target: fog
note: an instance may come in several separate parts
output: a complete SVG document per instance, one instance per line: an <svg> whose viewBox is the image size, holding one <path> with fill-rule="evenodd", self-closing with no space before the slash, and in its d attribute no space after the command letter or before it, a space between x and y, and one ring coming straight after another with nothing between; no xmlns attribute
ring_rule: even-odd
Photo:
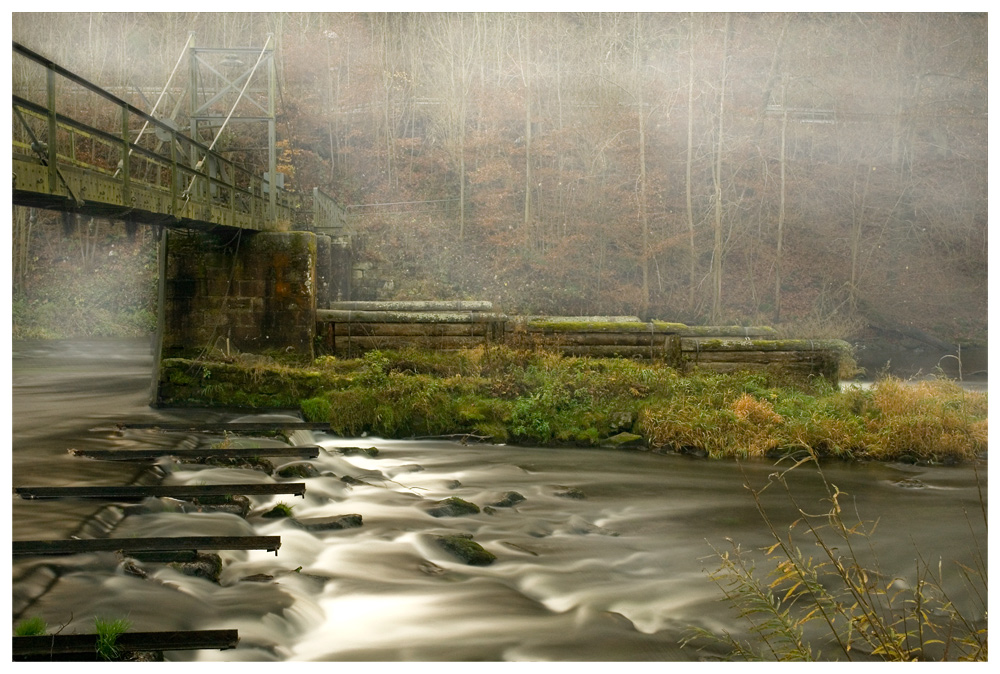
<svg viewBox="0 0 1000 674"><path fill-rule="evenodd" d="M271 35L277 75L278 168L290 188L304 194L318 186L345 206L357 234L359 260L376 267L381 282L357 290L358 299L485 299L512 313L625 314L697 323L790 323L800 335L914 331L952 344L985 340L987 283L987 18L985 14L595 13L506 14L358 13L13 13L12 38L147 111L162 93L158 114L187 128L189 68L185 59L167 91L163 89L191 37L197 47L263 47ZM266 170L267 132L258 124L233 124L219 139L215 148L252 170ZM38 74L14 63L14 88L31 89ZM203 129L201 141L216 142L212 128Z"/></svg>

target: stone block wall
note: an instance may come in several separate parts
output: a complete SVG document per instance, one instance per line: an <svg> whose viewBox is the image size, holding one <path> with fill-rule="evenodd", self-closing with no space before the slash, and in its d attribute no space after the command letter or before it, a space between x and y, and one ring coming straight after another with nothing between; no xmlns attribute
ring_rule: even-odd
<svg viewBox="0 0 1000 674"><path fill-rule="evenodd" d="M312 356L317 292L317 236L307 232L211 233L169 231L166 237L163 320L161 358L195 354L206 347L258 353L281 352Z"/></svg>

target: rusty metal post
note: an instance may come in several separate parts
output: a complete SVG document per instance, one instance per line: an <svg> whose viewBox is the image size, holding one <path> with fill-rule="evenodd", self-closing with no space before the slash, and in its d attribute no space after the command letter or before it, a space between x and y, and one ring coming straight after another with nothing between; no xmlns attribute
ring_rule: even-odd
<svg viewBox="0 0 1000 674"><path fill-rule="evenodd" d="M55 72L50 66L46 71L48 126L48 145L47 150L49 194L55 195L58 178L57 163L57 144L56 101Z"/></svg>

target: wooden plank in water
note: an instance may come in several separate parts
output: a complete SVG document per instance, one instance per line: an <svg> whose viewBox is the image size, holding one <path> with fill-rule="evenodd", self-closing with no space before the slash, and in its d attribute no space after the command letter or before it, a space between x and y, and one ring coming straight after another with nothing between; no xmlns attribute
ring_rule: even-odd
<svg viewBox="0 0 1000 674"><path fill-rule="evenodd" d="M59 487L15 487L14 492L25 499L85 498L111 500L140 500L145 498L168 497L189 497L212 496L290 494L305 497L306 483L296 482L294 483L265 483L202 485L93 486Z"/></svg>
<svg viewBox="0 0 1000 674"><path fill-rule="evenodd" d="M119 635L115 642L118 649L126 652L213 649L223 650L235 648L239 641L238 629L225 629L223 630L208 630L161 632L126 632ZM34 659L29 656L41 656L40 659L49 659L49 656L72 654L96 654L97 634L71 634L63 635L14 636L12 642L12 656L16 659Z"/></svg>
<svg viewBox="0 0 1000 674"><path fill-rule="evenodd" d="M142 423L122 422L115 425L119 429L129 429L171 431L185 431L217 433L222 432L282 431L291 430L329 430L330 422L274 421L272 422L214 422L166 423L158 422Z"/></svg>
<svg viewBox="0 0 1000 674"><path fill-rule="evenodd" d="M228 537L224 536L204 537L189 537L114 538L98 539L72 539L21 541L12 541L12 556L44 556L67 555L97 552L155 552L185 550L263 550L276 552L280 546L280 536L260 536Z"/></svg>
<svg viewBox="0 0 1000 674"><path fill-rule="evenodd" d="M68 451L75 456L105 461L153 461L162 457L172 456L181 459L190 459L204 457L210 457L227 459L232 458L281 457L287 456L313 458L318 455L320 447L312 444L302 446L276 446L217 449L212 448L179 450L166 448L145 450L84 450L72 449Z"/></svg>

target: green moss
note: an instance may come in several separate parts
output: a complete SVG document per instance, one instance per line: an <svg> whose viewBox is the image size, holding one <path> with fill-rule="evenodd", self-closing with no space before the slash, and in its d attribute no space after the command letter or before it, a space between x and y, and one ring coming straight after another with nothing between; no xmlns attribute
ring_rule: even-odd
<svg viewBox="0 0 1000 674"><path fill-rule="evenodd" d="M440 546L469 565L484 566L492 564L497 558L494 554L486 550L478 543L472 540L470 535L450 535L438 537L437 541Z"/></svg>
<svg viewBox="0 0 1000 674"><path fill-rule="evenodd" d="M271 508L260 516L264 518L287 518L292 517L292 511L294 506L291 506L281 502Z"/></svg>
<svg viewBox="0 0 1000 674"><path fill-rule="evenodd" d="M479 513L480 509L476 504L469 502L457 497L451 497L436 503L428 509L428 513L435 517L457 517Z"/></svg>
<svg viewBox="0 0 1000 674"><path fill-rule="evenodd" d="M37 636L44 635L47 630L47 624L41 617L32 617L20 621L15 627L14 632L14 636Z"/></svg>
<svg viewBox="0 0 1000 674"><path fill-rule="evenodd" d="M836 358L810 365L809 377L778 367L759 371L722 374L706 370L684 374L663 364L612 358L573 358L547 352L495 347L448 353L416 350L372 352L360 359L318 359L302 369L260 358L228 363L165 359L163 371L188 375L196 381L190 386L163 384L174 404L215 404L232 406L301 408L305 419L329 422L333 432L347 436L366 434L402 438L461 434L536 445L615 445L609 439L625 432L641 436L642 444L658 451L689 451L713 457L768 455L783 448L808 447L822 456L887 459L905 455L932 462L969 459L985 449L986 406L969 404L980 395L942 388L934 394L945 402L932 408L924 405L908 414L887 416L876 403L873 391L839 390L827 380ZM754 404L766 406L782 422L762 425L748 418ZM785 345L804 341L760 340ZM758 403L739 402L746 395Z"/></svg>
<svg viewBox="0 0 1000 674"><path fill-rule="evenodd" d="M681 324L661 322L657 321L649 323L645 322L586 321L559 321L533 320L525 323L525 328L530 332L573 333L646 333L654 332L673 333L685 327Z"/></svg>

